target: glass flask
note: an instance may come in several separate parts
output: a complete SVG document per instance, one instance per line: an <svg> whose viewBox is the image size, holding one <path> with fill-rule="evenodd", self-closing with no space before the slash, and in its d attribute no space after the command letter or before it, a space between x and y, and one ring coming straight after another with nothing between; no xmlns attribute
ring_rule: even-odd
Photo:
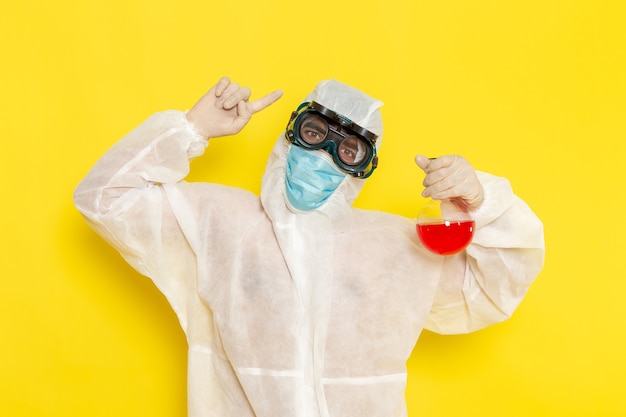
<svg viewBox="0 0 626 417"><path fill-rule="evenodd" d="M475 227L475 222L467 212L459 210L451 201L445 200L441 201L432 199L429 199L425 205L419 212L416 218L416 231L419 239L425 248L434 253L441 255L452 255L460 252L466 248L473 238Z"/></svg>

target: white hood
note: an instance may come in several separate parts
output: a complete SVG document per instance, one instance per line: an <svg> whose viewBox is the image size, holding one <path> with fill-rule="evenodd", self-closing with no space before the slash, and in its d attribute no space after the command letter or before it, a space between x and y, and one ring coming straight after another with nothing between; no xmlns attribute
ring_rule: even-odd
<svg viewBox="0 0 626 417"><path fill-rule="evenodd" d="M383 129L380 108L383 103L354 88L335 80L327 80L319 83L303 102L314 101L338 113L379 136L376 145L377 149L381 146ZM291 145L286 139L283 132L279 137L269 158L263 180L261 195L262 203L265 210L273 221L283 219L289 211L285 205L285 171L287 151ZM347 175L345 179L325 204L315 211L323 214L332 219L345 216L364 185L364 179L355 178ZM303 216L308 216L312 213L304 213ZM341 227L340 223L334 226Z"/></svg>

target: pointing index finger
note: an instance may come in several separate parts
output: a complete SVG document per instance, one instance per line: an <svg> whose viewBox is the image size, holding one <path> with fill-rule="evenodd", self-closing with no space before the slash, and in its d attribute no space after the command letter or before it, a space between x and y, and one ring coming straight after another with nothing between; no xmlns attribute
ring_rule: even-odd
<svg viewBox="0 0 626 417"><path fill-rule="evenodd" d="M250 106L251 112L254 113L258 112L266 108L278 100L283 94L282 90L276 90L262 97L257 100L249 102Z"/></svg>

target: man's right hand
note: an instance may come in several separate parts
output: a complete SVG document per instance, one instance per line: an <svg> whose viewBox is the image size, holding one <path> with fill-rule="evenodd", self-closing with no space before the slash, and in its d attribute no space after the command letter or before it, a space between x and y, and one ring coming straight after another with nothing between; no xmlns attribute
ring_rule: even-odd
<svg viewBox="0 0 626 417"><path fill-rule="evenodd" d="M251 94L249 87L241 87L236 83L232 83L228 77L223 77L202 97L198 101L186 115L187 119L194 125L200 134L207 138L212 138L236 134L243 129L253 114L264 109L279 99L282 95L282 91L278 90L268 94L255 101L249 101Z"/></svg>

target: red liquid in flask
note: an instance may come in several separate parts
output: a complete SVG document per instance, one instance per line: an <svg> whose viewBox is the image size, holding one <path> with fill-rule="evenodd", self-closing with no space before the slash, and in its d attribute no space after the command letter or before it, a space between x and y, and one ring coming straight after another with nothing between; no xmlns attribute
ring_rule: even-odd
<svg viewBox="0 0 626 417"><path fill-rule="evenodd" d="M459 252L465 248L471 241L473 236L475 225L475 221L471 220L465 220L463 221L445 221L433 223L418 224L416 227L418 236L425 247L435 253L442 255L451 255Z"/></svg>

